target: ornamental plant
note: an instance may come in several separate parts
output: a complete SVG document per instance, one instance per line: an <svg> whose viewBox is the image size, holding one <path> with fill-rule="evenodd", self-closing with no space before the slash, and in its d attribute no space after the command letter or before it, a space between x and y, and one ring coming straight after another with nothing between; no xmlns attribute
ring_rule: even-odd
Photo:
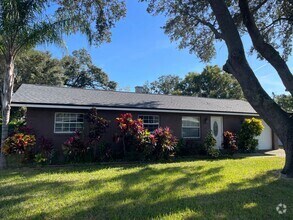
<svg viewBox="0 0 293 220"><path fill-rule="evenodd" d="M116 118L121 134L120 135L123 144L124 152L124 156L130 154L132 157L127 159L161 159L165 159L174 154L177 143L178 142L176 138L168 127L164 128L158 128L152 133L145 129L144 128L142 119L134 119L131 113L127 113L125 114L121 114L119 118Z"/></svg>
<svg viewBox="0 0 293 220"><path fill-rule="evenodd" d="M38 164L51 164L54 156L54 149L52 141L42 136L37 140L37 153L35 156L34 161Z"/></svg>
<svg viewBox="0 0 293 220"><path fill-rule="evenodd" d="M228 154L232 155L236 152L237 152L238 149L236 139L236 134L232 132L226 131L225 131L223 135L223 145L222 143L223 148Z"/></svg>
<svg viewBox="0 0 293 220"><path fill-rule="evenodd" d="M74 162L74 163L91 161L93 159L92 156L92 148L88 145L84 143L79 132L75 132L75 134L67 139L64 143L62 147L65 158L67 162Z"/></svg>
<svg viewBox="0 0 293 220"><path fill-rule="evenodd" d="M21 162L28 162L32 153L32 149L35 145L36 144L36 140L35 135L20 133L14 133L4 141L2 149L2 152L6 155L21 155Z"/></svg>
<svg viewBox="0 0 293 220"><path fill-rule="evenodd" d="M93 108L89 110L90 111L86 114L86 118L88 122L89 126L88 142L87 144L91 147L93 148L95 158L99 161L108 161L111 157L111 149L109 145L104 143L100 143L100 141L103 135L106 131L109 126L109 121L99 116L98 112L96 108Z"/></svg>
<svg viewBox="0 0 293 220"><path fill-rule="evenodd" d="M152 138L155 147L154 149L154 153L155 159L165 159L169 158L172 154L174 154L178 141L176 137L172 134L172 132L169 127L161 128L156 129L152 135L151 136L151 140Z"/></svg>
<svg viewBox="0 0 293 220"><path fill-rule="evenodd" d="M240 131L238 135L238 146L240 151L245 152L254 152L257 148L258 144L258 140L255 138L260 135L264 129L264 127L261 120L260 119L252 118L250 119L245 119L243 123Z"/></svg>
<svg viewBox="0 0 293 220"><path fill-rule="evenodd" d="M88 113L86 116L86 118L89 124L89 138L90 142L99 142L102 136L106 131L106 130L109 126L109 121L99 116L96 108L92 108Z"/></svg>
<svg viewBox="0 0 293 220"><path fill-rule="evenodd" d="M120 130L120 137L122 141L123 147L124 156L126 155L127 151L136 150L137 150L137 148L141 147L142 138L145 134L144 135L145 129L144 131L143 121L140 119L133 119L133 117L131 113L124 113L126 114L121 114L120 117L116 118L116 122L118 123L118 127Z"/></svg>
<svg viewBox="0 0 293 220"><path fill-rule="evenodd" d="M211 130L207 135L204 140L204 145L203 143L204 149L207 155L211 157L216 158L220 156L220 152L219 149L216 149L216 140L213 136Z"/></svg>

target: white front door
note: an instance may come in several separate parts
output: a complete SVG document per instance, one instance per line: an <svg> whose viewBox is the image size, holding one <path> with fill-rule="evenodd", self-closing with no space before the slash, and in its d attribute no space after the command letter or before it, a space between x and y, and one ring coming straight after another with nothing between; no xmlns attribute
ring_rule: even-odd
<svg viewBox="0 0 293 220"><path fill-rule="evenodd" d="M211 116L211 131L213 136L216 140L217 143L216 146L219 150L220 149L223 141L223 117L217 116Z"/></svg>

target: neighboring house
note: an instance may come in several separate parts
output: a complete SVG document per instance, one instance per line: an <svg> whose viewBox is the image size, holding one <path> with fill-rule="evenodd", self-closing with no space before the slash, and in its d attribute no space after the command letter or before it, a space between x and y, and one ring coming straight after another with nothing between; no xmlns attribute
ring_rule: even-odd
<svg viewBox="0 0 293 220"><path fill-rule="evenodd" d="M189 139L198 143L202 143L207 133L211 130L217 142L217 148L221 147L224 131L238 132L244 119L252 117L258 117L258 115L248 102L240 100L218 99L194 97L182 96L160 95L139 93L139 87L136 93L130 92L102 91L71 88L44 86L23 84L13 96L12 107L27 107L27 125L33 128L40 135L53 140L54 145L61 148L62 143L77 129L82 129L84 133L87 133L88 129L84 116L88 109L94 107L99 110L100 116L111 121L110 126L104 136L104 141L113 142L113 135L118 132L115 120L121 113L132 113L135 118L139 117L143 119L145 127L152 131L160 126L163 127L168 126L178 138ZM265 150L273 149L276 141L270 127L264 122L265 128L259 139L259 150Z"/></svg>

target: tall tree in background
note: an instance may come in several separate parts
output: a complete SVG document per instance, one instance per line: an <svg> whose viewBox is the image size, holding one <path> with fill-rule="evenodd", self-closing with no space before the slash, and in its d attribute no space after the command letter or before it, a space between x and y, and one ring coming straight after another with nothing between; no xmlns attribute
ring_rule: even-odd
<svg viewBox="0 0 293 220"><path fill-rule="evenodd" d="M159 94L167 94L165 95L175 94L176 92L177 87L181 79L178 76L174 75L163 75L158 78L158 80L156 80L150 83L148 82L145 83L143 87L144 91L144 92L148 93Z"/></svg>
<svg viewBox="0 0 293 220"><path fill-rule="evenodd" d="M113 81L109 81L108 75L101 69L92 63L92 59L89 53L84 49L80 49L82 50L73 51L72 56L66 56L61 60L62 66L64 70L64 76L65 78L64 85L71 87L82 88L102 89L111 90L116 90L117 83Z"/></svg>
<svg viewBox="0 0 293 220"><path fill-rule="evenodd" d="M8 134L8 125L10 117L11 101L14 82L14 69L15 59L24 51L34 47L38 44L45 43L54 43L62 45L62 34L82 33L86 35L90 44L99 44L103 42L109 42L111 35L110 30L119 19L125 15L125 4L119 0L100 0L94 1L82 0L78 1L66 0L40 0L36 1L30 0L2 0L0 3L0 52L3 56L5 60L5 71L3 77L3 85L1 93L2 101L2 124L1 147ZM5 167L5 160L4 155L0 152L0 168Z"/></svg>
<svg viewBox="0 0 293 220"><path fill-rule="evenodd" d="M22 83L34 84L45 85L63 85L64 78L63 71L62 67L59 60L55 58L53 58L49 52L43 52L35 50L29 50L16 58L15 63L15 76L14 91L16 91Z"/></svg>
<svg viewBox="0 0 293 220"><path fill-rule="evenodd" d="M223 69L227 72L232 74L237 79L241 86L246 99L267 123L279 137L285 147L286 157L286 162L282 172L286 177L293 177L293 117L281 108L265 91L257 79L255 74L247 61L241 35L245 34L250 37L252 44L251 52L256 52L259 58L267 60L275 69L280 77L287 91L293 95L293 76L286 62L286 60L292 51L293 21L293 4L291 0L278 1L272 0L257 0L253 1L243 0L234 1L216 0L208 0L198 1L190 0L182 1L172 0L168 1L162 0L140 0L149 2L148 12L156 14L163 14L168 17L167 23L164 27L166 33L170 36L171 40L179 41L179 48L189 48L191 52L195 54L204 61L208 61L216 54L214 41L224 41L228 49L228 57Z"/></svg>
<svg viewBox="0 0 293 220"><path fill-rule="evenodd" d="M178 89L182 95L186 95L204 97L214 98L233 99L244 99L243 93L239 84L235 78L229 74L223 71L217 66L208 66L204 68L201 74L195 73L190 73L178 84Z"/></svg>
<svg viewBox="0 0 293 220"><path fill-rule="evenodd" d="M206 66L201 74L193 72L189 73L181 80L178 76L172 75L167 75L159 77L158 79L150 83L148 82L143 85L145 93L176 95L196 96L203 97L215 98L232 99L244 99L243 93L239 84L235 78L229 74L222 71L219 67L215 65L216 66Z"/></svg>

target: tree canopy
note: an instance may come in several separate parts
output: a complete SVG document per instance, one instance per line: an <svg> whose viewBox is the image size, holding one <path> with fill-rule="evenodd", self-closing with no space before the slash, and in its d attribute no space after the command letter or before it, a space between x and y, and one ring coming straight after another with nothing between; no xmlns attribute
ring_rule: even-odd
<svg viewBox="0 0 293 220"><path fill-rule="evenodd" d="M157 78L159 79L152 82L146 82L143 87L144 91L144 92L148 93L159 94L168 94L166 95L175 94L176 92L176 90L181 80L179 76L173 75L164 75Z"/></svg>
<svg viewBox="0 0 293 220"><path fill-rule="evenodd" d="M203 73L190 72L182 79L175 75L168 75L159 77L158 79L150 83L149 82L145 83L144 87L144 91L148 93L163 94L181 95L194 96L214 98L235 99L244 99L244 96L240 86L236 79L231 75L223 71L217 66L206 66L202 72Z"/></svg>
<svg viewBox="0 0 293 220"><path fill-rule="evenodd" d="M65 78L64 85L71 87L82 88L105 89L108 90L116 90L117 83L113 81L110 81L108 76L102 69L98 67L93 64L92 59L89 53L84 49L80 49L82 50L73 51L72 55L63 57L61 61L62 68L64 69L64 76Z"/></svg>

